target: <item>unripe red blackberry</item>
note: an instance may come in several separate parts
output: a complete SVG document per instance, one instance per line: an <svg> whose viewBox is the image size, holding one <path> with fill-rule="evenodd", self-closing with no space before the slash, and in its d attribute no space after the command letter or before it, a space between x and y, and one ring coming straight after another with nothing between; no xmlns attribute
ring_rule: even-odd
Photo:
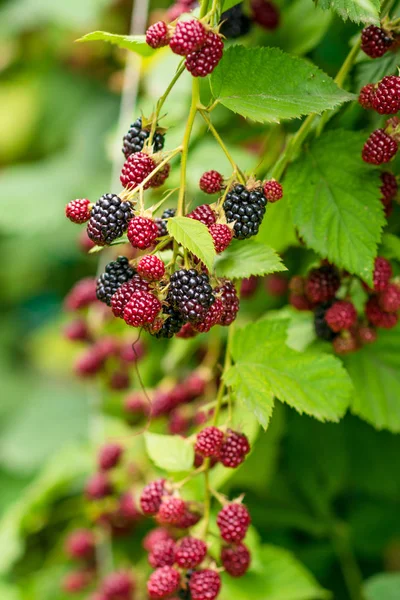
<svg viewBox="0 0 400 600"><path fill-rule="evenodd" d="M368 163L378 165L389 162L396 154L398 149L398 145L396 141L382 129L377 129L371 133L364 145L362 152L362 159Z"/></svg>
<svg viewBox="0 0 400 600"><path fill-rule="evenodd" d="M345 355L354 352L358 349L358 345L356 337L350 331L344 331L334 339L332 343L335 353L339 355Z"/></svg>
<svg viewBox="0 0 400 600"><path fill-rule="evenodd" d="M142 512L146 515L156 515L160 507L162 501L162 497L166 494L165 485L165 479L159 479L149 483L143 490L140 499L140 504Z"/></svg>
<svg viewBox="0 0 400 600"><path fill-rule="evenodd" d="M271 178L271 180L264 182L263 186L264 194L269 202L273 203L279 200L283 197L283 190L282 185L277 181Z"/></svg>
<svg viewBox="0 0 400 600"><path fill-rule="evenodd" d="M179 522L183 516L185 512L186 506L185 502L180 498L171 496L163 499L160 506L159 510L157 514L157 520L160 524L167 525L165 524L173 525Z"/></svg>
<svg viewBox="0 0 400 600"><path fill-rule="evenodd" d="M180 529L187 529L192 527L198 523L201 519L201 515L186 508L184 513L178 522L174 524L174 527Z"/></svg>
<svg viewBox="0 0 400 600"><path fill-rule="evenodd" d="M70 558L79 560L84 559L89 559L93 556L95 548L95 540L93 532L88 529L78 529L70 533L66 541L65 548L66 553Z"/></svg>
<svg viewBox="0 0 400 600"><path fill-rule="evenodd" d="M65 338L71 341L88 341L90 338L90 334L86 322L82 319L76 319L65 326L64 330L64 334Z"/></svg>
<svg viewBox="0 0 400 600"><path fill-rule="evenodd" d="M88 571L72 571L65 576L62 583L62 587L65 592L73 594L79 593L87 587L91 581L93 575Z"/></svg>
<svg viewBox="0 0 400 600"><path fill-rule="evenodd" d="M215 291L220 294L220 298L222 302L223 306L223 311L220 319L219 324L223 326L229 326L236 318L240 305L239 299L237 295L235 286L231 281L227 280L221 285Z"/></svg>
<svg viewBox="0 0 400 600"><path fill-rule="evenodd" d="M214 326L218 324L224 312L224 307L222 302L220 298L216 298L214 303L212 305L207 311L205 315L200 322L194 324L193 327L199 332L204 333L209 331Z"/></svg>
<svg viewBox="0 0 400 600"><path fill-rule="evenodd" d="M103 446L100 450L98 454L98 465L101 470L104 471L111 469L118 465L119 462L123 453L123 447L119 444L114 443L110 443Z"/></svg>
<svg viewBox="0 0 400 600"><path fill-rule="evenodd" d="M205 43L207 35L207 31L201 22L196 19L192 19L185 21L179 21L176 25L175 30L170 41L169 46L174 53L183 56L187 56L192 52L199 50Z"/></svg>
<svg viewBox="0 0 400 600"><path fill-rule="evenodd" d="M218 172L214 170L211 170L204 173L201 177L199 182L199 186L202 191L208 194L213 194L217 193L222 190L223 186L223 176Z"/></svg>
<svg viewBox="0 0 400 600"><path fill-rule="evenodd" d="M131 124L129 129L123 138L123 146L122 151L126 159L132 154L142 151L146 140L149 139L151 127L144 129L142 125L142 119L140 116L135 122ZM154 152L160 151L164 148L165 137L161 132L156 130L153 139L152 147Z"/></svg>
<svg viewBox="0 0 400 600"><path fill-rule="evenodd" d="M100 371L103 365L103 359L96 350L95 348L91 347L86 350L86 351L79 355L74 365L74 371L77 376L85 378L93 376Z"/></svg>
<svg viewBox="0 0 400 600"><path fill-rule="evenodd" d="M136 216L131 220L128 226L127 235L132 247L144 250L150 247L156 240L159 235L158 227L154 220L140 216Z"/></svg>
<svg viewBox="0 0 400 600"><path fill-rule="evenodd" d="M309 311L313 309L313 304L305 295L301 294L297 294L292 292L289 296L289 304L293 306L295 308L300 311Z"/></svg>
<svg viewBox="0 0 400 600"><path fill-rule="evenodd" d="M268 30L273 30L277 28L280 21L280 17L279 10L273 3L268 0L251 0L251 7L253 19L254 21L264 28Z"/></svg>
<svg viewBox="0 0 400 600"><path fill-rule="evenodd" d="M219 593L221 586L221 579L219 573L210 569L201 570L193 572L189 580L189 587L191 598L191 600L215 600Z"/></svg>
<svg viewBox="0 0 400 600"><path fill-rule="evenodd" d="M137 271L140 276L145 279L149 281L157 281L161 280L165 273L165 267L164 263L161 259L154 255L146 255L141 258L138 263L137 267Z"/></svg>
<svg viewBox="0 0 400 600"><path fill-rule="evenodd" d="M121 172L120 181L125 188L132 190L144 181L156 167L156 163L148 154L141 152L136 152L138 153L131 154L125 162ZM151 179L144 185L143 189L148 189L151 185Z"/></svg>
<svg viewBox="0 0 400 600"><path fill-rule="evenodd" d="M372 101L375 92L375 88L374 84L370 83L362 87L359 94L358 101L359 103L364 109L368 110L373 108Z"/></svg>
<svg viewBox="0 0 400 600"><path fill-rule="evenodd" d="M371 25L363 29L361 36L361 48L370 58L377 58L382 56L389 50L393 43L393 40L387 32L383 29L374 25Z"/></svg>
<svg viewBox="0 0 400 600"><path fill-rule="evenodd" d="M104 579L102 585L102 590L108 600L131 600L131 595L135 588L134 582L130 573L123 571L109 573Z"/></svg>
<svg viewBox="0 0 400 600"><path fill-rule="evenodd" d="M185 65L187 70L195 77L204 77L211 74L222 58L224 45L221 36L211 30L207 34L205 41L200 50L189 53L186 58Z"/></svg>
<svg viewBox="0 0 400 600"><path fill-rule="evenodd" d="M128 259L123 256L119 256L116 261L113 261L107 264L105 271L98 279L96 293L98 299L110 306L112 297L119 288L126 282L133 278L135 274L134 270L130 267Z"/></svg>
<svg viewBox="0 0 400 600"><path fill-rule="evenodd" d="M221 553L221 561L223 566L228 574L233 577L241 577L246 573L249 568L251 560L251 556L249 550L243 543L231 546L223 546Z"/></svg>
<svg viewBox="0 0 400 600"><path fill-rule="evenodd" d="M221 430L214 426L209 426L200 431L197 435L196 440L195 448L195 452L205 457L218 457L221 446L224 440L224 434Z"/></svg>
<svg viewBox="0 0 400 600"><path fill-rule="evenodd" d="M96 293L96 279L92 278L83 278L75 284L66 297L64 301L64 309L71 311L75 311L88 306L95 302L97 300Z"/></svg>
<svg viewBox="0 0 400 600"><path fill-rule="evenodd" d="M90 216L90 201L87 199L79 199L69 202L66 206L65 213L67 218L74 223L81 224L89 220Z"/></svg>
<svg viewBox="0 0 400 600"><path fill-rule="evenodd" d="M147 590L150 598L156 600L168 597L175 593L178 589L180 584L180 573L172 567L166 566L155 570L151 575L147 583Z"/></svg>
<svg viewBox="0 0 400 600"><path fill-rule="evenodd" d="M391 313L395 313L400 310L400 289L399 285L393 283L389 283L385 290L381 292L378 296L378 302L380 307L386 312Z"/></svg>
<svg viewBox="0 0 400 600"><path fill-rule="evenodd" d="M288 278L278 273L274 273L269 275L265 279L265 288L268 294L274 297L280 298L286 295L288 290Z"/></svg>
<svg viewBox="0 0 400 600"><path fill-rule="evenodd" d="M175 557L176 564L183 569L193 569L200 565L204 559L207 553L207 546L205 542L199 539L192 537L183 537L178 543L176 548Z"/></svg>
<svg viewBox="0 0 400 600"><path fill-rule="evenodd" d="M357 311L352 303L344 300L340 300L333 303L331 307L325 312L325 320L332 331L337 332L349 329L353 326L357 319Z"/></svg>
<svg viewBox="0 0 400 600"><path fill-rule="evenodd" d="M93 206L87 228L88 237L97 245L108 245L117 238L121 237L128 227L128 223L133 216L133 210L130 202L123 202L116 194L104 194Z"/></svg>
<svg viewBox="0 0 400 600"><path fill-rule="evenodd" d="M224 466L228 468L236 468L244 461L246 456L250 451L250 445L246 436L230 429L229 428L220 449L219 454L219 459Z"/></svg>
<svg viewBox="0 0 400 600"><path fill-rule="evenodd" d="M244 239L249 238L257 234L265 214L267 201L262 187L257 187L250 189L241 184L235 184L230 190L225 199L223 205L225 216L228 223L234 223L233 232L234 236L239 239Z"/></svg>
<svg viewBox="0 0 400 600"><path fill-rule="evenodd" d="M123 518L126 521L131 522L140 520L141 516L136 504L133 496L131 492L126 492L120 497L119 501L118 512L118 516Z"/></svg>
<svg viewBox="0 0 400 600"><path fill-rule="evenodd" d="M148 556L149 563L154 569L168 566L172 567L175 562L175 551L176 547L175 542L170 538L158 542L154 544L151 551Z"/></svg>
<svg viewBox="0 0 400 600"><path fill-rule="evenodd" d="M375 342L377 338L377 334L375 329L366 325L362 325L357 329L357 334L359 341L362 345L367 344L369 344Z"/></svg>
<svg viewBox="0 0 400 600"><path fill-rule="evenodd" d="M340 277L335 267L331 265L321 265L323 266L311 270L308 275L305 285L305 294L312 303L318 303L325 302L333 298L340 286Z"/></svg>
<svg viewBox="0 0 400 600"><path fill-rule="evenodd" d="M373 279L373 289L377 292L381 292L387 288L390 280L392 276L392 269L391 265L389 261L383 257L378 256L375 260L374 266Z"/></svg>
<svg viewBox="0 0 400 600"><path fill-rule="evenodd" d="M197 207L187 215L187 217L199 221L208 227L216 223L216 218L215 214L210 205L204 204Z"/></svg>
<svg viewBox="0 0 400 600"><path fill-rule="evenodd" d="M168 45L169 41L169 33L167 24L163 21L159 21L149 27L146 32L146 42L151 48L156 49Z"/></svg>
<svg viewBox="0 0 400 600"><path fill-rule="evenodd" d="M151 180L151 187L153 188L157 188L163 185L168 177L170 172L170 165L171 164L167 163L155 173Z"/></svg>
<svg viewBox="0 0 400 600"><path fill-rule="evenodd" d="M379 305L378 299L375 295L368 300L365 309L365 313L369 323L375 327L378 327L388 329L395 327L398 321L398 315L395 313L390 313L383 311Z"/></svg>
<svg viewBox="0 0 400 600"><path fill-rule="evenodd" d="M140 327L148 323L152 323L162 308L160 301L151 293L142 291L138 291L133 294L125 306L123 316L124 321L129 325L135 327Z"/></svg>
<svg viewBox="0 0 400 600"><path fill-rule="evenodd" d="M237 543L242 541L245 537L249 526L250 526L251 520L248 510L243 504L237 503L229 503L218 513L217 520L217 524L223 540L229 543Z"/></svg>
<svg viewBox="0 0 400 600"><path fill-rule="evenodd" d="M380 114L396 114L400 109L400 77L394 75L384 77L379 83L372 97L372 107Z"/></svg>
<svg viewBox="0 0 400 600"><path fill-rule="evenodd" d="M209 227L209 231L213 239L215 249L216 253L220 253L224 251L230 244L232 240L233 236L232 230L228 226L224 224L214 224Z"/></svg>
<svg viewBox="0 0 400 600"><path fill-rule="evenodd" d="M160 527L159 527L152 530L147 534L143 540L143 548L148 552L152 552L156 546L160 543L165 542L172 539L172 538L168 530Z"/></svg>
<svg viewBox="0 0 400 600"><path fill-rule="evenodd" d="M121 285L113 295L111 298L111 306L114 316L123 318L123 313L126 305L129 301L134 293L141 291L146 292L150 289L148 283L137 274L132 277L133 278Z"/></svg>
<svg viewBox="0 0 400 600"><path fill-rule="evenodd" d="M107 476L107 475L101 472L98 472L91 476L86 485L85 490L86 495L88 499L95 500L101 499L112 494L113 490L112 485Z"/></svg>

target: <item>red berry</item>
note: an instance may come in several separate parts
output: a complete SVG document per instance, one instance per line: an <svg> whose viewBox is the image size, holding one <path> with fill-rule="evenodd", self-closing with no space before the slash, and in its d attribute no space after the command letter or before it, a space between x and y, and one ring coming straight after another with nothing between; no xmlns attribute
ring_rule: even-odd
<svg viewBox="0 0 400 600"><path fill-rule="evenodd" d="M369 323L375 327L379 327L383 328L388 329L395 327L398 321L398 315L395 313L390 313L383 311L379 305L378 299L375 295L368 300L365 309L365 313Z"/></svg>
<svg viewBox="0 0 400 600"><path fill-rule="evenodd" d="M143 542L144 549L151 553L158 543L164 542L168 540L172 540L171 536L167 529L161 528L157 528L150 531L145 537Z"/></svg>
<svg viewBox="0 0 400 600"><path fill-rule="evenodd" d="M251 0L251 7L253 19L254 21L263 27L268 30L273 30L277 28L279 24L280 18L279 10L273 3L268 0Z"/></svg>
<svg viewBox="0 0 400 600"><path fill-rule="evenodd" d="M66 217L74 223L81 224L89 220L90 216L90 201L87 199L78 199L68 203L65 210Z"/></svg>
<svg viewBox="0 0 400 600"><path fill-rule="evenodd" d="M353 326L357 319L357 312L354 306L351 302L341 300L334 303L325 313L325 320L332 331L337 332L349 329Z"/></svg>
<svg viewBox="0 0 400 600"><path fill-rule="evenodd" d="M173 566L175 559L175 542L170 538L160 541L154 544L149 554L148 559L150 564L154 569L159 568L167 566Z"/></svg>
<svg viewBox="0 0 400 600"><path fill-rule="evenodd" d="M378 295L378 299L379 305L385 312L391 313L395 313L400 310L400 287L393 283L389 283L385 290Z"/></svg>
<svg viewBox="0 0 400 600"><path fill-rule="evenodd" d="M125 521L135 521L139 520L141 516L139 512L132 493L126 492L121 497L119 500L118 515L122 517Z"/></svg>
<svg viewBox="0 0 400 600"><path fill-rule="evenodd" d="M104 473L100 472L93 475L89 480L86 485L85 489L86 495L89 499L94 500L101 499L107 496L112 494L113 491L111 483L108 478Z"/></svg>
<svg viewBox="0 0 400 600"><path fill-rule="evenodd" d="M97 301L96 292L96 279L92 278L83 278L75 284L65 299L64 304L65 309L71 311L75 311L88 306Z"/></svg>
<svg viewBox="0 0 400 600"><path fill-rule="evenodd" d="M211 426L205 428L197 434L195 448L195 452L205 457L218 457L221 446L224 440L224 435L222 431L216 427Z"/></svg>
<svg viewBox="0 0 400 600"><path fill-rule="evenodd" d="M388 287L390 279L392 276L392 268L390 263L387 259L378 256L375 260L374 266L373 279L373 287L374 291L380 292L384 290Z"/></svg>
<svg viewBox="0 0 400 600"><path fill-rule="evenodd" d="M107 600L131 600L131 595L134 589L134 582L130 573L123 571L111 573L104 578L102 585L102 589Z"/></svg>
<svg viewBox="0 0 400 600"><path fill-rule="evenodd" d="M185 63L186 69L195 77L204 77L210 74L218 64L222 57L224 45L221 36L210 30L207 34L205 42L200 50L195 51L188 54Z"/></svg>
<svg viewBox="0 0 400 600"><path fill-rule="evenodd" d="M301 294L291 293L289 297L289 303L295 308L300 311L308 311L313 309L313 304L306 296Z"/></svg>
<svg viewBox="0 0 400 600"><path fill-rule="evenodd" d="M366 54L372 58L377 58L383 56L393 44L393 40L386 31L379 27L371 25L363 29L361 36L361 48Z"/></svg>
<svg viewBox="0 0 400 600"><path fill-rule="evenodd" d="M231 229L227 225L223 224L214 224L208 227L213 240L216 253L220 253L224 251L228 247L232 240L233 234Z"/></svg>
<svg viewBox="0 0 400 600"><path fill-rule="evenodd" d="M273 179L268 181L264 182L263 186L264 194L269 202L273 203L279 200L283 197L283 190L282 185L278 182Z"/></svg>
<svg viewBox="0 0 400 600"><path fill-rule="evenodd" d="M219 513L217 517L217 524L220 530L221 536L226 542L233 543L241 542L245 537L251 522L251 519L247 509L243 504L237 503L229 503Z"/></svg>
<svg viewBox="0 0 400 600"><path fill-rule="evenodd" d="M240 304L239 299L237 295L235 286L230 280L226 280L222 285L216 289L216 292L220 292L220 298L222 302L223 306L223 312L219 321L219 324L223 326L228 326L236 319L237 313L239 309Z"/></svg>
<svg viewBox="0 0 400 600"><path fill-rule="evenodd" d="M90 572L86 571L73 571L66 575L63 581L62 586L64 591L68 593L78 593L87 587L91 580L92 576Z"/></svg>
<svg viewBox="0 0 400 600"><path fill-rule="evenodd" d="M154 570L147 583L147 590L150 597L155 600L164 598L173 594L178 590L180 583L180 574L174 568L167 566Z"/></svg>
<svg viewBox="0 0 400 600"><path fill-rule="evenodd" d="M137 216L130 221L128 226L127 235L130 242L134 248L142 249L143 250L149 248L156 240L158 236L158 230L156 222L151 219L139 216Z"/></svg>
<svg viewBox="0 0 400 600"><path fill-rule="evenodd" d="M140 327L148 323L152 323L156 318L162 307L160 301L151 293L142 291L138 291L133 294L124 309L123 318L128 325L135 327Z"/></svg>
<svg viewBox="0 0 400 600"><path fill-rule="evenodd" d="M245 456L250 452L250 446L247 437L243 434L228 429L228 431L220 448L219 458L221 462L225 467L232 468L236 468L245 460Z"/></svg>
<svg viewBox="0 0 400 600"><path fill-rule="evenodd" d="M86 229L85 229L80 232L80 234L78 240L78 246L81 251L87 253L95 246L95 243L88 237Z"/></svg>
<svg viewBox="0 0 400 600"><path fill-rule="evenodd" d="M228 574L233 577L242 577L247 571L250 565L251 559L250 553L247 547L242 542L234 546L223 547L221 554L221 561L223 566Z"/></svg>
<svg viewBox="0 0 400 600"><path fill-rule="evenodd" d="M186 508L184 513L180 520L179 520L174 526L179 529L187 529L192 527L198 523L202 516L198 513L193 512Z"/></svg>
<svg viewBox="0 0 400 600"><path fill-rule="evenodd" d="M189 582L189 587L192 600L213 600L218 596L221 586L221 581L220 576L216 571L209 569L195 571L191 576Z"/></svg>
<svg viewBox="0 0 400 600"><path fill-rule="evenodd" d="M130 382L130 377L129 373L123 370L118 369L118 370L113 371L109 379L108 384L112 390L125 390L129 388Z"/></svg>
<svg viewBox="0 0 400 600"><path fill-rule="evenodd" d="M100 371L102 367L104 362L103 358L97 351L95 347L89 347L84 353L79 356L74 365L74 370L77 376L84 377L90 377L94 375Z"/></svg>
<svg viewBox="0 0 400 600"><path fill-rule="evenodd" d="M133 278L126 282L121 285L111 298L111 306L113 314L117 317L123 317L123 312L126 305L129 301L134 293L140 291L146 292L149 288L148 283L142 279L139 275L134 275Z"/></svg>
<svg viewBox="0 0 400 600"><path fill-rule="evenodd" d="M150 412L150 407L146 399L142 394L138 392L134 392L125 399L124 404L125 411L131 415L144 416L148 415Z"/></svg>
<svg viewBox="0 0 400 600"><path fill-rule="evenodd" d="M161 524L168 524L172 525L178 523L183 516L185 512L186 507L185 503L182 499L175 497L170 496L162 500L159 510L157 514L157 521Z"/></svg>
<svg viewBox="0 0 400 600"><path fill-rule="evenodd" d="M156 515L160 507L162 501L162 497L167 493L165 489L165 479L159 479L149 483L143 490L140 499L140 504L142 511L145 515Z"/></svg>
<svg viewBox="0 0 400 600"><path fill-rule="evenodd" d="M98 465L101 470L108 470L114 468L119 462L123 452L123 449L121 445L115 443L111 443L102 447L99 452L98 457Z"/></svg>
<svg viewBox="0 0 400 600"><path fill-rule="evenodd" d="M72 532L67 539L65 549L68 556L74 559L87 559L93 557L95 546L95 539L92 531L85 529L79 529Z"/></svg>
<svg viewBox="0 0 400 600"><path fill-rule="evenodd" d="M358 101L359 103L364 109L368 110L373 108L372 101L375 92L375 88L374 84L370 83L362 87L359 94Z"/></svg>
<svg viewBox="0 0 400 600"><path fill-rule="evenodd" d="M168 45L169 41L169 36L168 27L166 23L162 21L159 21L148 28L146 32L146 43L151 47L155 49Z"/></svg>
<svg viewBox="0 0 400 600"><path fill-rule="evenodd" d="M390 172L382 172L380 176L381 178L382 184L380 188L382 195L380 199L385 209L386 218L391 214L393 201L397 197L398 186L396 177Z"/></svg>
<svg viewBox="0 0 400 600"><path fill-rule="evenodd" d="M175 561L180 568L187 569L192 569L200 565L207 553L207 546L203 540L191 537L185 537L178 542L175 555Z"/></svg>
<svg viewBox="0 0 400 600"><path fill-rule="evenodd" d="M211 306L207 311L205 315L200 322L192 326L197 331L202 333L207 332L214 326L219 323L222 316L224 312L224 307L221 298L216 298L214 302Z"/></svg>
<svg viewBox="0 0 400 600"><path fill-rule="evenodd" d="M373 131L365 143L362 152L362 159L368 163L378 165L388 162L394 157L398 149L398 145L396 141L382 129L378 129Z"/></svg>
<svg viewBox="0 0 400 600"><path fill-rule="evenodd" d="M335 337L332 343L334 351L339 355L343 355L351 353L358 349L358 345L357 340L353 334L349 331L345 331L340 335Z"/></svg>
<svg viewBox="0 0 400 600"><path fill-rule="evenodd" d="M273 273L275 274L268 275L265 280L265 286L266 290L270 295L278 298L286 295L288 288L288 279L284 276L277 273Z"/></svg>
<svg viewBox="0 0 400 600"><path fill-rule="evenodd" d="M240 296L244 298L249 298L254 295L257 289L259 280L256 276L249 276L251 277L242 279L240 290Z"/></svg>
<svg viewBox="0 0 400 600"><path fill-rule="evenodd" d="M154 255L146 255L141 258L138 263L137 267L137 271L140 276L145 279L151 281L157 281L161 280L165 273L165 267L164 263L161 259Z"/></svg>
<svg viewBox="0 0 400 600"><path fill-rule="evenodd" d="M196 336L198 332L194 330L192 325L191 323L187 323L183 325L183 326L180 330L176 335L176 337L183 339L188 339L192 338Z"/></svg>
<svg viewBox="0 0 400 600"><path fill-rule="evenodd" d="M385 76L379 83L372 97L372 107L380 114L396 114L400 109L400 77L396 76Z"/></svg>
<svg viewBox="0 0 400 600"><path fill-rule="evenodd" d="M201 222L208 227L216 223L216 218L211 206L207 204L203 204L195 208L191 213L187 214L187 217Z"/></svg>
<svg viewBox="0 0 400 600"><path fill-rule="evenodd" d="M202 191L208 194L214 194L219 192L223 187L223 179L222 175L218 172L214 170L211 170L204 173L201 177L199 182L199 186Z"/></svg>
<svg viewBox="0 0 400 600"><path fill-rule="evenodd" d="M174 53L182 56L186 56L192 52L199 50L204 45L207 36L207 32L201 22L196 19L192 19L187 21L179 21L176 25L174 33L169 44L171 49Z"/></svg>
<svg viewBox="0 0 400 600"><path fill-rule="evenodd" d="M308 275L305 286L306 297L313 303L319 303L326 302L334 297L340 286L340 278L336 268L330 265L321 265L323 266L311 270Z"/></svg>
<svg viewBox="0 0 400 600"><path fill-rule="evenodd" d="M156 167L155 161L148 155L142 152L137 152L130 155L124 164L121 172L120 181L125 188L132 190L144 181ZM144 189L151 187L151 179L144 185Z"/></svg>
<svg viewBox="0 0 400 600"><path fill-rule="evenodd" d="M167 163L155 173L151 180L151 187L153 188L157 188L163 185L167 178L168 178L170 171L170 167L169 163Z"/></svg>
<svg viewBox="0 0 400 600"><path fill-rule="evenodd" d="M375 342L377 338L377 335L376 330L368 326L364 325L359 327L357 332L358 338L361 344L367 344Z"/></svg>
<svg viewBox="0 0 400 600"><path fill-rule="evenodd" d="M91 338L86 323L83 319L76 319L67 325L64 329L64 336L68 339L72 341L87 341Z"/></svg>

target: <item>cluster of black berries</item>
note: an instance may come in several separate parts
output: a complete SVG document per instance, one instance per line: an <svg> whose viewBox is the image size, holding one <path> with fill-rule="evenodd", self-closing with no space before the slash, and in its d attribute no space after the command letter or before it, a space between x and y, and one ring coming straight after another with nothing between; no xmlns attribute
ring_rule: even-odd
<svg viewBox="0 0 400 600"><path fill-rule="evenodd" d="M248 12L245 8L243 2L239 3L222 13L220 31L227 39L235 39L244 36L251 30L253 23L258 25L267 30L273 31L278 27L280 20L280 15L278 7L274 3L267 0L251 0Z"/></svg>
<svg viewBox="0 0 400 600"><path fill-rule="evenodd" d="M127 133L123 138L123 146L122 151L126 159L132 154L137 153L142 151L146 140L149 139L151 127L143 128L142 123L142 118L140 117L133 123L132 123ZM152 146L155 153L160 151L163 149L165 141L165 137L162 132L158 130L154 134Z"/></svg>

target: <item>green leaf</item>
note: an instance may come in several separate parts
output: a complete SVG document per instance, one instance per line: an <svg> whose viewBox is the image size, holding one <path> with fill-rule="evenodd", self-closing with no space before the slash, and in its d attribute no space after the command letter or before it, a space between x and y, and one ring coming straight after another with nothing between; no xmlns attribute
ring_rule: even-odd
<svg viewBox="0 0 400 600"><path fill-rule="evenodd" d="M379 18L380 4L379 0L315 0L317 5L323 9L333 9L345 20L349 19L354 22L358 23L362 22L363 23L379 25Z"/></svg>
<svg viewBox="0 0 400 600"><path fill-rule="evenodd" d="M283 271L287 270L280 258L273 249L252 239L242 241L234 240L226 251L217 257L215 265L216 272L218 276L236 279L248 278L252 275L262 276L279 271Z"/></svg>
<svg viewBox="0 0 400 600"><path fill-rule="evenodd" d="M398 600L400 587L400 573L380 573L368 579L364 584L364 592L366 600Z"/></svg>
<svg viewBox="0 0 400 600"><path fill-rule="evenodd" d="M400 262L400 238L393 234L385 233L382 237L382 242L379 254L384 256L389 259L394 259Z"/></svg>
<svg viewBox="0 0 400 600"><path fill-rule="evenodd" d="M368 83L375 83L381 80L386 75L396 74L399 61L398 54L395 52L388 52L383 56L373 60L367 60L358 64L356 67L355 84L355 89L359 89Z"/></svg>
<svg viewBox="0 0 400 600"><path fill-rule="evenodd" d="M213 240L206 226L202 223L196 220L179 216L168 219L167 224L167 229L170 235L180 244L191 253L195 255L198 259L204 263L209 270L212 270L215 256L216 255Z"/></svg>
<svg viewBox="0 0 400 600"><path fill-rule="evenodd" d="M20 600L21 596L19 590L14 586L9 584L2 581L0 581L0 598L3 600Z"/></svg>
<svg viewBox="0 0 400 600"><path fill-rule="evenodd" d="M345 101L353 100L354 96L340 89L332 79L307 60L286 54L277 48L248 48L238 45L229 47L218 66L211 75L212 93L216 100L231 110L255 121L266 122L278 122L282 119L289 119L334 108Z"/></svg>
<svg viewBox="0 0 400 600"><path fill-rule="evenodd" d="M188 471L193 467L194 455L193 445L183 438L179 436L173 436L157 434L149 432L145 434L145 442L147 451L149 456L157 466L169 472L175 472Z"/></svg>
<svg viewBox="0 0 400 600"><path fill-rule="evenodd" d="M240 2L242 0L223 0L223 5L222 3L223 11L225 11L231 8Z"/></svg>
<svg viewBox="0 0 400 600"><path fill-rule="evenodd" d="M280 253L284 252L290 246L299 244L294 226L288 199L284 197L280 202L268 205L266 213L257 236L257 241L270 246Z"/></svg>
<svg viewBox="0 0 400 600"><path fill-rule="evenodd" d="M288 321L267 319L249 325L235 332L232 353L235 364L225 374L226 383L234 388L239 400L252 410L262 426L266 428L272 413L275 397L293 407L300 413L306 413L322 421L328 420L337 421L342 417L348 405L352 387L350 379L339 360L330 355L318 354L310 350L300 353L288 347L286 342Z"/></svg>
<svg viewBox="0 0 400 600"><path fill-rule="evenodd" d="M399 401L400 393L400 325L390 331L379 330L377 341L364 347L355 353L345 357L344 361L348 371L354 383L355 392L352 398L351 408L352 412L365 420L378 429L387 429L395 433L400 433L400 405Z"/></svg>
<svg viewBox="0 0 400 600"><path fill-rule="evenodd" d="M300 158L290 166L285 181L285 193L291 205L293 221L307 245L329 260L364 279L367 283L372 284L372 272L382 228L385 222L379 188L381 184L378 172L361 160L361 150L366 136L362 133L336 130L327 133L305 148Z"/></svg>
<svg viewBox="0 0 400 600"><path fill-rule="evenodd" d="M256 565L252 567L245 577L235 579L224 574L221 596L221 600L248 600L251 595L251 600L318 600L330 597L330 593L322 588L307 569L298 561L293 554L281 548L266 544L259 549L259 559Z"/></svg>
<svg viewBox="0 0 400 600"><path fill-rule="evenodd" d="M146 44L145 35L119 35L101 31L95 31L85 35L77 40L75 41L79 42L103 41L119 47L120 48L126 49L136 53L143 57L147 57L153 55L155 50Z"/></svg>

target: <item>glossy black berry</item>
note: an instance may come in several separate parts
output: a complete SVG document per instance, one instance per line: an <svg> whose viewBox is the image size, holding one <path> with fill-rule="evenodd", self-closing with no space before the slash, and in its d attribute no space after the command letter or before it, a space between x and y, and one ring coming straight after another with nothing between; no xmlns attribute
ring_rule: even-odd
<svg viewBox="0 0 400 600"><path fill-rule="evenodd" d="M251 20L243 11L243 4L242 1L221 14L221 20L222 24L219 31L228 39L235 39L245 35L250 31L252 24Z"/></svg>
<svg viewBox="0 0 400 600"><path fill-rule="evenodd" d="M266 210L267 200L261 187L250 190L241 184L236 184L227 195L223 205L224 212L228 223L235 222L234 227L234 237L241 239L249 238L257 234Z"/></svg>
<svg viewBox="0 0 400 600"><path fill-rule="evenodd" d="M314 326L317 337L326 341L332 341L338 334L333 331L328 325L325 319L326 311L332 306L333 302L325 302L316 307L314 311Z"/></svg>
<svg viewBox="0 0 400 600"><path fill-rule="evenodd" d="M168 234L167 229L167 223L166 219L170 218L175 216L176 210L175 208L168 208L162 213L161 218L156 218L155 221L157 225L159 232L159 237L163 237Z"/></svg>
<svg viewBox="0 0 400 600"><path fill-rule="evenodd" d="M157 338L172 338L175 334L179 332L184 323L181 313L175 310L171 307L163 307L163 315L168 315L168 318L164 322L160 330L153 335Z"/></svg>
<svg viewBox="0 0 400 600"><path fill-rule="evenodd" d="M127 257L120 256L116 261L112 261L106 266L105 271L98 279L97 282L96 295L99 300L110 306L112 297L122 284L129 280L134 276L135 272L130 266Z"/></svg>
<svg viewBox="0 0 400 600"><path fill-rule="evenodd" d="M114 240L123 235L127 228L130 220L133 216L133 211L130 202L123 202L117 195L109 193L104 195L93 205L87 227L87 233L89 238L97 245L108 245Z"/></svg>
<svg viewBox="0 0 400 600"><path fill-rule="evenodd" d="M195 323L203 319L208 309L214 303L215 297L207 275L203 273L199 274L196 270L192 269L188 270L182 269L177 271L171 276L168 297L169 305L182 314L183 320Z"/></svg>
<svg viewBox="0 0 400 600"><path fill-rule="evenodd" d="M122 151L127 159L131 154L142 151L145 141L149 138L150 132L150 128L146 129L142 129L142 120L140 116L130 127L123 139L123 146ZM165 140L164 135L156 131L153 140L153 149L155 153L163 149Z"/></svg>

